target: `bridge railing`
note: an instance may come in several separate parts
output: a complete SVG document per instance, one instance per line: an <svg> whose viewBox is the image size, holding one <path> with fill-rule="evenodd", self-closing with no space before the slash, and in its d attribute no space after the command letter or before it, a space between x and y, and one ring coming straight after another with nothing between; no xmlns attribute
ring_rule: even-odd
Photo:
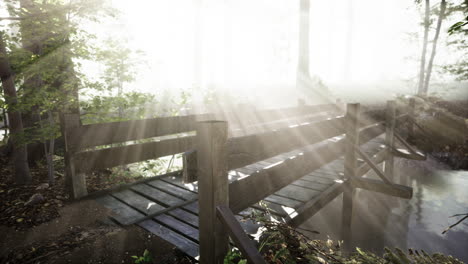
<svg viewBox="0 0 468 264"><path fill-rule="evenodd" d="M106 123L82 125L78 114L65 114L61 116L61 122L62 134L65 140L65 151L66 185L72 198L79 198L87 195L86 180L86 174L96 170L114 167L176 154L188 152L195 149L195 135L196 125L198 121L219 119L228 121L233 126L229 132L230 136L243 136L261 131L281 128L293 124L309 122L317 119L321 113L337 111L338 106L333 104L311 106L303 105L279 109L273 109L257 111L244 110L240 109L235 112L229 112L157 118ZM233 144L232 153L229 163L234 167L240 166L253 157L252 155L246 157L236 151ZM249 141L248 137L244 137L244 144ZM196 177L188 180L195 181Z"/></svg>
<svg viewBox="0 0 468 264"><path fill-rule="evenodd" d="M386 111L386 120L363 125L359 104L348 104L345 117L339 116L300 126L240 137L227 138L228 123L209 121L198 123L197 136L197 167L198 171L199 203L200 263L219 263L228 251L228 233L248 259L254 263L263 263L258 258L258 252L252 248L254 244L245 242L246 235L237 234L243 230L233 223L232 216L288 185L312 171L338 158L344 154L345 158L345 182L336 184L325 192L320 201L314 201L304 206L305 210L299 212L291 221L291 225L298 225L307 219L339 193L343 193L343 217L342 221L343 233L350 234L350 228L353 198L356 188L360 188L387 193L395 196L409 198L413 189L392 183L393 167L394 130L397 122L402 126L407 120L407 113L396 116L395 102L389 102ZM233 169L311 144L322 142L310 150L305 150L299 155L253 173L247 177L229 183L227 171ZM387 133L385 147L372 157L368 156L358 148L383 133ZM375 170L384 182L361 177L371 169ZM387 162L384 173L376 166L384 160ZM232 155L250 155L248 159L231 159ZM357 158L363 158L366 162L358 167Z"/></svg>

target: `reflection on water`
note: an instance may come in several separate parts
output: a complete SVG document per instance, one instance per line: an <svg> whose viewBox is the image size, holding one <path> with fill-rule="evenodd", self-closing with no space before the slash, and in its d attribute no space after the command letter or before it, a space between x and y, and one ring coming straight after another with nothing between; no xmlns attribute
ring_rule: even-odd
<svg viewBox="0 0 468 264"><path fill-rule="evenodd" d="M468 263L468 222L463 222L444 235L440 234L444 229L455 222L458 218L449 218L451 215L468 212L468 171L451 171L437 164L434 160L428 159L427 161L421 162L398 160L396 170L396 178L400 183L412 186L414 194L412 200L406 200L364 190L358 190L354 204L353 227L353 236L350 246L359 247L381 254L384 247L391 247L422 249L431 253L439 252L453 256ZM320 235L309 234L311 238L326 239L328 234L332 239L338 239L341 222L341 195L301 227L320 231Z"/></svg>

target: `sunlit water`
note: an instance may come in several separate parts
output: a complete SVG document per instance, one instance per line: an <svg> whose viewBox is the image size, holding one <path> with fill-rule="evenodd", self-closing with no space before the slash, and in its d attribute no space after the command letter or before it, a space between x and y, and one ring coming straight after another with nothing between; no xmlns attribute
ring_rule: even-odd
<svg viewBox="0 0 468 264"><path fill-rule="evenodd" d="M433 160L429 159L428 161L418 162L399 160L397 164L397 170L400 174L396 177L402 183L412 186L414 194L412 200L406 200L368 191L359 190L356 195L352 228L353 236L350 246L366 249L381 254L384 247L405 249L406 248L421 249L432 253L439 252L453 256L468 263L468 221L463 222L443 235L442 231L461 218L448 218L455 214L468 213L468 171L452 171L438 164ZM321 235L310 235L311 238L317 238L326 239L328 235L333 239L339 238L341 222L341 195L325 208L300 227L319 231Z"/></svg>

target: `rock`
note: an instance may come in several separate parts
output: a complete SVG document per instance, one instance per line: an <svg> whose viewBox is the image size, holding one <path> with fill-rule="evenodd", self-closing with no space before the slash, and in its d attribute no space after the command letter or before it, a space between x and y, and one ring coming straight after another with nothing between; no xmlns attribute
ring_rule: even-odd
<svg viewBox="0 0 468 264"><path fill-rule="evenodd" d="M37 190L41 190L49 188L49 184L47 183L42 183L44 184L40 184L36 189Z"/></svg>
<svg viewBox="0 0 468 264"><path fill-rule="evenodd" d="M37 193L33 195L32 195L29 200L25 203L26 206L33 205L43 202L45 200L44 196L38 193Z"/></svg>

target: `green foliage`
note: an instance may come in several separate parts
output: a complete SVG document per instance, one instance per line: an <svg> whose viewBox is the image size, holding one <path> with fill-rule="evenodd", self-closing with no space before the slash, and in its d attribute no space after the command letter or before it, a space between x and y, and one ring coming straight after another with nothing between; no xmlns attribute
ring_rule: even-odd
<svg viewBox="0 0 468 264"><path fill-rule="evenodd" d="M393 250L386 248L383 256L378 256L374 253L368 252L358 248L353 252L349 254L344 254L341 249L341 243L331 241L311 240L295 229L279 221L272 220L272 214L267 213L253 213L249 218L263 226L264 230L259 240L259 251L263 256L267 263L282 263L286 264L293 263L305 263L322 264L326 263L355 264L416 264L435 263L460 264L464 263L456 259L451 256L447 256L437 253L431 255L423 251L418 251L409 249L407 253L397 248ZM245 261L238 250L234 248L227 255L224 260L224 264L229 264L240 263L240 261Z"/></svg>
<svg viewBox="0 0 468 264"><path fill-rule="evenodd" d="M150 253L146 248L142 256L132 256L133 259L135 259L135 264L140 264L151 263L153 260Z"/></svg>

